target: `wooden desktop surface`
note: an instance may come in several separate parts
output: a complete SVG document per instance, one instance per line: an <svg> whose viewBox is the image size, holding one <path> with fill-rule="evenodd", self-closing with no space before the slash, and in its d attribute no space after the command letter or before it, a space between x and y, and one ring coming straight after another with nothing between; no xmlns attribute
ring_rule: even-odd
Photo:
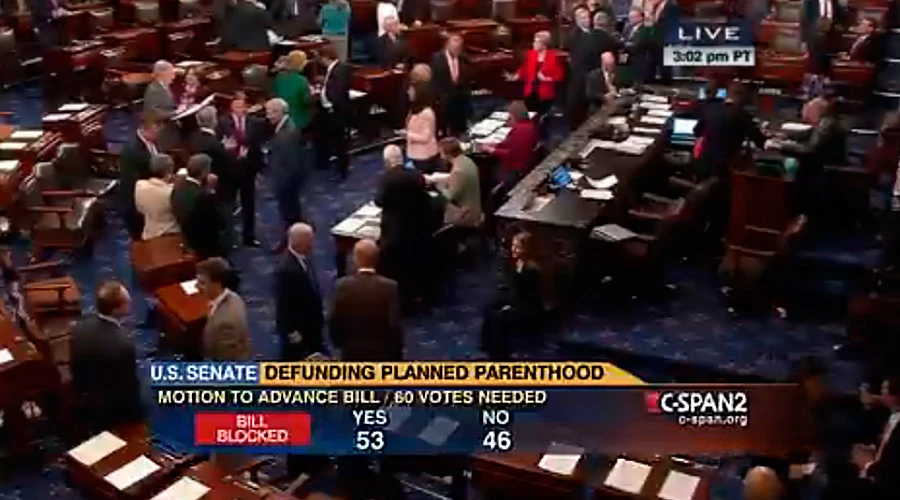
<svg viewBox="0 0 900 500"><path fill-rule="evenodd" d="M152 291L163 286L182 282L194 278L196 273L196 257L184 248L181 235L174 234L148 240L131 242L130 251L131 263L141 285L146 291Z"/></svg>
<svg viewBox="0 0 900 500"><path fill-rule="evenodd" d="M202 333L205 326L209 308L209 302L198 293L189 294L185 292L181 283L176 283L156 289L153 293L159 304L158 309L159 317L162 323L161 327L162 335L161 341L169 350L190 356L199 355L202 341Z"/></svg>

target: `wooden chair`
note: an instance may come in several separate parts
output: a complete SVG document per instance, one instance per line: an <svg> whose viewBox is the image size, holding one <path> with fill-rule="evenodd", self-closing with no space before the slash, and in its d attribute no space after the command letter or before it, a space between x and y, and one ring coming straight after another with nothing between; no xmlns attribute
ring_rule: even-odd
<svg viewBox="0 0 900 500"><path fill-rule="evenodd" d="M77 144L62 144L57 155L53 162L54 175L60 188L82 192L86 193L96 198L106 197L118 186L118 180L113 178L96 177L94 172L102 172L109 177L114 164L118 165L118 155L103 150L95 149L86 152ZM92 161L97 161L99 166L95 167Z"/></svg>

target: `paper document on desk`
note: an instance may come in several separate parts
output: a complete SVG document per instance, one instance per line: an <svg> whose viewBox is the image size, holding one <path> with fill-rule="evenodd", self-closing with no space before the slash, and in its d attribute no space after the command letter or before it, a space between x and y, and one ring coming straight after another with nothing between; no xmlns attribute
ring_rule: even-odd
<svg viewBox="0 0 900 500"><path fill-rule="evenodd" d="M619 179L613 174L607 176L602 179L598 180L593 179L590 177L586 177L587 180L591 187L595 189L609 189L617 184Z"/></svg>
<svg viewBox="0 0 900 500"><path fill-rule="evenodd" d="M802 123L789 122L782 124L781 129L786 132L805 132L811 130L811 125Z"/></svg>
<svg viewBox="0 0 900 500"><path fill-rule="evenodd" d="M593 151L599 147L602 141L595 139L591 139L582 149L579 154L582 159L587 158Z"/></svg>
<svg viewBox="0 0 900 500"><path fill-rule="evenodd" d="M42 120L45 122L55 122L67 120L71 117L71 114L65 113L54 113L44 116Z"/></svg>
<svg viewBox="0 0 900 500"><path fill-rule="evenodd" d="M11 151L17 151L25 149L28 145L27 143L17 142L2 142L0 145L0 150Z"/></svg>
<svg viewBox="0 0 900 500"><path fill-rule="evenodd" d="M2 160L0 163L0 172L6 173L11 172L16 169L19 165L19 160Z"/></svg>
<svg viewBox="0 0 900 500"><path fill-rule="evenodd" d="M647 102L658 103L668 103L668 98L664 96L661 96L649 94L642 94L641 97L641 101Z"/></svg>
<svg viewBox="0 0 900 500"><path fill-rule="evenodd" d="M439 416L432 419L426 428L422 430L418 436L420 439L434 446L442 446L459 426L459 422L448 418Z"/></svg>
<svg viewBox="0 0 900 500"><path fill-rule="evenodd" d="M673 112L669 110L657 109L652 109L648 111L647 115L667 118L673 115Z"/></svg>
<svg viewBox="0 0 900 500"><path fill-rule="evenodd" d="M44 134L44 130L17 130L12 133L9 138L13 140L35 140L39 138Z"/></svg>
<svg viewBox="0 0 900 500"><path fill-rule="evenodd" d="M381 217L382 209L373 203L368 203L361 207L356 211L355 215L361 217L368 218L372 218Z"/></svg>
<svg viewBox="0 0 900 500"><path fill-rule="evenodd" d="M501 121L505 122L509 119L509 115L508 112L504 111L496 111L489 115L488 119Z"/></svg>
<svg viewBox="0 0 900 500"><path fill-rule="evenodd" d="M613 117L608 118L608 124L614 126L622 125L626 125L627 123L627 117L623 116L617 116Z"/></svg>
<svg viewBox="0 0 900 500"><path fill-rule="evenodd" d="M580 197L585 199L589 199L603 201L607 201L613 199L613 194L610 190L606 189L584 189L580 191Z"/></svg>
<svg viewBox="0 0 900 500"><path fill-rule="evenodd" d="M0 350L0 366L14 360L14 357L9 349L3 348L5 349Z"/></svg>
<svg viewBox="0 0 900 500"><path fill-rule="evenodd" d="M160 493L152 498L152 500L199 500L210 491L209 487L189 477L183 477Z"/></svg>
<svg viewBox="0 0 900 500"><path fill-rule="evenodd" d="M668 119L662 117L656 116L646 115L642 117L640 123L644 124L659 125L664 125Z"/></svg>
<svg viewBox="0 0 900 500"><path fill-rule="evenodd" d="M614 224L607 224L602 226L596 227L592 230L591 235L597 238L615 242L629 239L635 237L637 234L621 226Z"/></svg>
<svg viewBox="0 0 900 500"><path fill-rule="evenodd" d="M629 460L623 458L619 458L604 482L605 485L616 489L634 494L640 494L651 470L649 465Z"/></svg>
<svg viewBox="0 0 900 500"><path fill-rule="evenodd" d="M68 452L69 456L86 466L91 466L126 445L126 442L108 431L104 431L82 443Z"/></svg>
<svg viewBox="0 0 900 500"><path fill-rule="evenodd" d="M360 217L350 217L345 219L335 226L333 230L338 233L350 234L354 234L368 221L364 218Z"/></svg>
<svg viewBox="0 0 900 500"><path fill-rule="evenodd" d="M90 105L86 103L70 103L61 106L57 111L64 112L79 112L87 109Z"/></svg>
<svg viewBox="0 0 900 500"><path fill-rule="evenodd" d="M667 476L657 496L663 500L692 500L695 492L700 481L700 477L672 470Z"/></svg>
<svg viewBox="0 0 900 500"><path fill-rule="evenodd" d="M380 236L380 223L376 221L367 221L363 226L358 229L357 232L361 237L370 239L374 240L378 240Z"/></svg>
<svg viewBox="0 0 900 500"><path fill-rule="evenodd" d="M639 107L643 109L650 110L669 111L671 108L669 104L664 104L648 102L643 102L639 104Z"/></svg>
<svg viewBox="0 0 900 500"><path fill-rule="evenodd" d="M470 131L470 135L477 136L488 136L501 127L505 126L505 121L488 118L474 125Z"/></svg>
<svg viewBox="0 0 900 500"><path fill-rule="evenodd" d="M185 294L189 295L193 295L198 293L197 282L196 278L195 280L191 280L183 282L180 285Z"/></svg>
<svg viewBox="0 0 900 500"><path fill-rule="evenodd" d="M201 102L180 111L171 118L174 120L179 120L185 117L190 116L194 114L201 109L210 105L211 105L215 97L215 94L212 94Z"/></svg>
<svg viewBox="0 0 900 500"><path fill-rule="evenodd" d="M662 133L662 129L654 128L642 127L638 126L633 128L632 131L634 133L646 134L651 135L658 135Z"/></svg>
<svg viewBox="0 0 900 500"><path fill-rule="evenodd" d="M549 447L537 465L540 468L554 473L567 476L572 475L579 462L584 454L585 449L575 446L557 443L553 442Z"/></svg>
<svg viewBox="0 0 900 500"><path fill-rule="evenodd" d="M365 96L368 94L366 92L350 89L348 93L349 95L350 100L354 100Z"/></svg>
<svg viewBox="0 0 900 500"><path fill-rule="evenodd" d="M123 491L161 469L160 465L143 455L130 462L117 470L107 475L104 479L119 490Z"/></svg>
<svg viewBox="0 0 900 500"><path fill-rule="evenodd" d="M179 68L191 68L189 67L200 65L204 63L202 61L192 60L186 60L179 62L174 65Z"/></svg>

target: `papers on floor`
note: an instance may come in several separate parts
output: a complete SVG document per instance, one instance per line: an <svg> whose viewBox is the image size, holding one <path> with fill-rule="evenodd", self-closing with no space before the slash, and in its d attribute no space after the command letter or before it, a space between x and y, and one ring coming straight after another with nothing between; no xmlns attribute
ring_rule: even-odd
<svg viewBox="0 0 900 500"><path fill-rule="evenodd" d="M595 189L608 189L614 186L619 182L617 178L614 174L604 177L603 179L597 180L587 177L586 178L591 187Z"/></svg>
<svg viewBox="0 0 900 500"><path fill-rule="evenodd" d="M183 282L180 285L185 294L189 295L193 295L198 293L197 282L196 278L195 280L191 280Z"/></svg>
<svg viewBox="0 0 900 500"><path fill-rule="evenodd" d="M470 131L470 135L474 136L485 137L490 135L506 124L506 120L500 120L491 118L487 118L475 124Z"/></svg>
<svg viewBox="0 0 900 500"><path fill-rule="evenodd" d="M582 189L580 192L580 197L586 199L590 199L602 201L607 201L613 199L613 194L610 190L606 189Z"/></svg>
<svg viewBox="0 0 900 500"><path fill-rule="evenodd" d="M126 445L125 441L106 430L82 443L68 452L69 456L86 466L91 466Z"/></svg>
<svg viewBox="0 0 900 500"><path fill-rule="evenodd" d="M641 95L641 101L645 102L658 103L668 103L668 98L664 96L660 96L648 94Z"/></svg>
<svg viewBox="0 0 900 500"><path fill-rule="evenodd" d="M558 474L567 476L572 475L579 462L584 454L584 449L576 446L557 443L554 442L550 445L538 464L539 468Z"/></svg>
<svg viewBox="0 0 900 500"><path fill-rule="evenodd" d="M10 135L10 139L15 140L34 140L40 138L44 134L44 130L17 130Z"/></svg>
<svg viewBox="0 0 900 500"><path fill-rule="evenodd" d="M189 477L183 477L154 497L152 500L198 500L203 497L206 493L210 491L209 487Z"/></svg>
<svg viewBox="0 0 900 500"><path fill-rule="evenodd" d="M10 172L16 169L19 165L19 160L2 160L0 163L0 172Z"/></svg>
<svg viewBox="0 0 900 500"><path fill-rule="evenodd" d="M0 350L0 366L14 360L14 357L9 349L3 348L5 349Z"/></svg>
<svg viewBox="0 0 900 500"><path fill-rule="evenodd" d="M672 470L667 476L657 496L663 500L692 500L695 492L700 481L700 477Z"/></svg>
<svg viewBox="0 0 900 500"><path fill-rule="evenodd" d="M616 489L634 494L640 494L651 470L649 465L629 460L620 457L616 462L608 476L604 482L605 485Z"/></svg>
<svg viewBox="0 0 900 500"><path fill-rule="evenodd" d="M667 118L671 116L672 116L673 112L669 110L657 109L652 109L648 111L647 115L660 117Z"/></svg>
<svg viewBox="0 0 900 500"><path fill-rule="evenodd" d="M668 118L658 116L646 115L641 118L640 123L644 124L659 125L664 125Z"/></svg>
<svg viewBox="0 0 900 500"><path fill-rule="evenodd" d="M2 142L0 145L0 150L11 151L18 151L26 148L28 145L27 143L17 142Z"/></svg>
<svg viewBox="0 0 900 500"><path fill-rule="evenodd" d="M637 235L630 230L621 226L614 224L607 224L602 226L596 227L591 232L592 237L609 241L616 242L633 238Z"/></svg>
<svg viewBox="0 0 900 500"><path fill-rule="evenodd" d="M434 446L442 446L459 426L459 422L445 417L438 416L431 420L427 427L421 431L418 438Z"/></svg>
<svg viewBox="0 0 900 500"><path fill-rule="evenodd" d="M66 120L70 118L72 114L66 113L53 113L47 115L43 117L43 122L57 122Z"/></svg>
<svg viewBox="0 0 900 500"><path fill-rule="evenodd" d="M181 110L175 115L171 118L174 120L177 120L194 114L201 109L210 105L211 105L215 97L215 94L212 94L199 103Z"/></svg>
<svg viewBox="0 0 900 500"><path fill-rule="evenodd" d="M143 455L141 456L117 470L107 475L104 479L122 492L160 469L160 465Z"/></svg>
<svg viewBox="0 0 900 500"><path fill-rule="evenodd" d="M89 107L89 104L85 103L71 103L61 106L57 111L64 112L80 112Z"/></svg>
<svg viewBox="0 0 900 500"><path fill-rule="evenodd" d="M373 203L370 202L365 205L361 207L356 211L354 215L361 217L365 217L370 218L380 217L382 209Z"/></svg>
<svg viewBox="0 0 900 500"><path fill-rule="evenodd" d="M781 130L787 132L804 132L808 131L812 128L809 124L790 122L782 124Z"/></svg>

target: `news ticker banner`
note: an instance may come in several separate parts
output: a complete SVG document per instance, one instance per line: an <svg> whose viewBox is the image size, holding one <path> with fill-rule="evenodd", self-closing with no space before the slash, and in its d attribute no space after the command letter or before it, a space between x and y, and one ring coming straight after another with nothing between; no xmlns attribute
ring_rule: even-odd
<svg viewBox="0 0 900 500"><path fill-rule="evenodd" d="M680 22L667 32L663 60L664 66L685 67L699 66L704 67L755 66L755 51L751 28L742 23L730 21L726 23L692 22Z"/></svg>
<svg viewBox="0 0 900 500"><path fill-rule="evenodd" d="M541 362L508 363L462 362L358 363L334 361L289 363L152 363L149 369L156 407L152 419L153 431L164 440L196 452L228 450L245 453L287 453L325 455L368 454L468 454L480 452L542 452L555 443L578 447L588 452L658 454L722 452L771 452L803 444L803 436L790 425L799 415L795 385L724 386L676 385L652 386L609 363Z"/></svg>

